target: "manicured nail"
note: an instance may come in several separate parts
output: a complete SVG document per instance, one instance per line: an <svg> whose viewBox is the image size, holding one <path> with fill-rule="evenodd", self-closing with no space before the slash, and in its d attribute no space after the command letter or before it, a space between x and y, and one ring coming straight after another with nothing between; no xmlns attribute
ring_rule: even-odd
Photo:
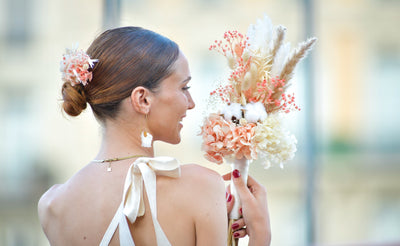
<svg viewBox="0 0 400 246"><path fill-rule="evenodd" d="M239 211L240 214L242 214L242 208L240 208Z"/></svg>
<svg viewBox="0 0 400 246"><path fill-rule="evenodd" d="M239 228L239 224L235 223L233 224L232 225L232 229L235 230Z"/></svg>
<svg viewBox="0 0 400 246"><path fill-rule="evenodd" d="M231 202L232 198L232 196L233 195L229 194L227 200L227 202Z"/></svg>
<svg viewBox="0 0 400 246"><path fill-rule="evenodd" d="M240 236L240 233L236 232L232 235L236 238Z"/></svg>
<svg viewBox="0 0 400 246"><path fill-rule="evenodd" d="M241 175L239 171L240 170L235 169L232 173L232 174L234 177L235 178L241 177L239 176Z"/></svg>

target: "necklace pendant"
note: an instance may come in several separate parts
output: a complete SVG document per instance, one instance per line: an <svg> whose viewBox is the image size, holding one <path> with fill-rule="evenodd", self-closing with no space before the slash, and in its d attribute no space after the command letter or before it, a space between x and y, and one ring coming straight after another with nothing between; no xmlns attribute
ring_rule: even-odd
<svg viewBox="0 0 400 246"><path fill-rule="evenodd" d="M131 155L133 156L128 156L120 158L116 158L100 160L93 160L93 162L102 163L108 163L107 170L107 172L112 172L111 163L113 162L125 160L139 157L146 157L143 155Z"/></svg>

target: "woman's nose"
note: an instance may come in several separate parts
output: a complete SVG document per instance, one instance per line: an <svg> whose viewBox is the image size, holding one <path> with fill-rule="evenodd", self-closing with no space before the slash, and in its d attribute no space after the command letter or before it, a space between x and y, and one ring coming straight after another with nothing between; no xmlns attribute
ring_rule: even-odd
<svg viewBox="0 0 400 246"><path fill-rule="evenodd" d="M188 109L190 110L194 108L195 106L195 104L190 94L189 93L188 100Z"/></svg>

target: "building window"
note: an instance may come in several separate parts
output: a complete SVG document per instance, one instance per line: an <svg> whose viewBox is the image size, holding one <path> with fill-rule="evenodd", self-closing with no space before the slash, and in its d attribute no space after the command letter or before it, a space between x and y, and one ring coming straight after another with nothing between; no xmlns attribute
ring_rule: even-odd
<svg viewBox="0 0 400 246"><path fill-rule="evenodd" d="M6 15L6 40L9 45L25 45L29 41L31 34L30 32L31 28L32 19L31 12L31 6L33 1L27 0L8 0L6 3L6 10L7 8Z"/></svg>

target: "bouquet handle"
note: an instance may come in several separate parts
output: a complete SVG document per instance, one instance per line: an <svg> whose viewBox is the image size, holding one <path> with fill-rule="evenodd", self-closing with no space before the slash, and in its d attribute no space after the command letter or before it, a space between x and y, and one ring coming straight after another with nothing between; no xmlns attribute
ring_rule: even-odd
<svg viewBox="0 0 400 246"><path fill-rule="evenodd" d="M238 240L233 237L232 225L235 221L236 220L240 218L241 216L239 211L241 207L241 201L236 188L233 182L234 177L232 175L231 179L230 188L231 193L234 197L234 204L232 209L230 213L229 214L228 235L228 241L227 245L230 246L236 246L238 242ZM250 161L243 157L244 158L231 160L230 163L231 166L232 170L238 169L241 175L246 185L247 184L247 180Z"/></svg>
<svg viewBox="0 0 400 246"><path fill-rule="evenodd" d="M236 188L233 182L233 175L231 178L231 182L230 187L231 193L234 197L234 203L233 208L229 215L229 218L232 219L236 220L240 218L241 216L239 212L241 205L240 197L239 196ZM245 158L241 158L243 159L234 159L232 163L231 162L232 171L236 169L240 172L241 176L246 184L247 184L247 180L250 161Z"/></svg>

